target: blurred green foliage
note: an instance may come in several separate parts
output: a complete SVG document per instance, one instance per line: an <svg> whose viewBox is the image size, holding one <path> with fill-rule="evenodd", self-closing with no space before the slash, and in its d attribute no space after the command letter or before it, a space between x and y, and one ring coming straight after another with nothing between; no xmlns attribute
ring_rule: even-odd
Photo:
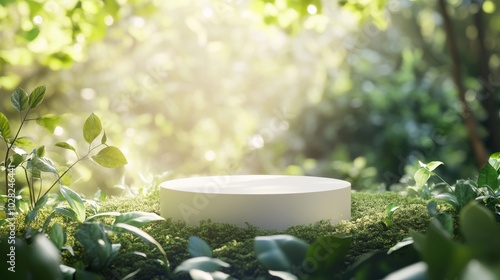
<svg viewBox="0 0 500 280"><path fill-rule="evenodd" d="M466 177L474 174L475 165L460 113L460 106L450 74L442 21L434 1L302 1L282 0L240 1L236 0L182 1L131 0L125 1L23 1L0 1L0 93L3 97L18 85L29 88L42 82L54 91L46 97L47 113L68 114L62 121L66 130L56 129L57 135L81 142L74 116L94 112L103 118L103 126L116 146L123 150L130 162L126 170L100 173L90 164L81 168L74 176L81 184L80 190L90 195L99 187L113 194L142 185L141 178L168 172L167 178L209 174L272 173L300 174L336 177L352 181L355 189L382 190L398 182L418 161L440 160L445 162L444 178ZM489 118L481 103L486 93L497 96L500 66L499 46L495 39L499 34L499 8L490 0L482 2L456 0L448 2L464 65L462 72L469 104L481 125L480 135L489 149L495 150L496 145L486 124ZM483 30L490 55L486 64L492 74L484 78L477 73L482 66L476 58L478 36ZM478 12L484 13L481 29L471 21ZM7 99L1 98L0 108L8 117ZM39 138L47 138L46 132L40 131ZM69 155L59 154L62 161Z"/></svg>

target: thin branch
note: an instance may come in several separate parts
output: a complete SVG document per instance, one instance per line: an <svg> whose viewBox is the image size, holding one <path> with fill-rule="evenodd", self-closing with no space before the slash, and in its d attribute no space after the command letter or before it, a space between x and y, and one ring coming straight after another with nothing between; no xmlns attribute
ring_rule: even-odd
<svg viewBox="0 0 500 280"><path fill-rule="evenodd" d="M462 110L462 115L467 131L470 142L473 150L477 165L480 167L484 165L488 158L485 146L478 134L476 122L471 110L468 105L465 96L466 90L461 77L461 64L455 36L453 32L452 26L449 14L448 14L445 0L438 0L440 11L444 21L444 28L446 33L448 49L449 49L453 65L451 71L452 77L458 92Z"/></svg>

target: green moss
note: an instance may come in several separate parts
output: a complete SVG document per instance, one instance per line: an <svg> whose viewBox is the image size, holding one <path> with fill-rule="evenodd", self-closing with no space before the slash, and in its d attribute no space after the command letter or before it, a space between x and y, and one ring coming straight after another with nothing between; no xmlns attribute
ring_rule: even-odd
<svg viewBox="0 0 500 280"><path fill-rule="evenodd" d="M188 236L197 236L205 240L214 249L214 256L232 265L225 272L239 279L273 279L258 263L253 252L253 240L256 236L280 234L290 234L311 243L319 236L338 234L350 235L353 239L352 246L346 261L346 266L352 263L362 254L376 250L386 250L408 236L410 230L425 232L429 219L426 208L426 202L419 199L406 197L393 193L376 194L362 193L352 193L352 219L334 226L325 220L306 226L294 226L282 231L273 231L261 230L253 226L241 227L204 221L198 226L188 226L182 222L169 220L155 222L142 228L157 240L167 253L171 271L183 261L190 257L187 251ZM102 272L105 279L120 279L140 268L136 279L190 279L186 274L169 276L159 261L161 254L155 248L136 237L128 234L111 236L112 243L121 243L121 252L117 257L111 267ZM144 196L111 198L102 203L99 212L116 211L120 212L139 211L153 212L159 214L159 193L157 191ZM68 254L63 255L63 262L72 266L83 259L83 248L71 240L71 244L75 250L75 257ZM381 221L385 216L385 208L390 203L401 206L393 215L394 225L388 229ZM72 237L76 229L70 225L67 229L68 237ZM41 219L35 222L39 227L48 213L42 211ZM141 252L147 254L145 258L132 252ZM105 218L104 223L112 223L112 218ZM56 219L65 225L63 216Z"/></svg>

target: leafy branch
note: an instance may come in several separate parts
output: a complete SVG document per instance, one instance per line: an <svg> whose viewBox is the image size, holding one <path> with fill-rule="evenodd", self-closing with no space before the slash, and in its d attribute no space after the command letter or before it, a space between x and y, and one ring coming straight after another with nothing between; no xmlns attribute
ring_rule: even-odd
<svg viewBox="0 0 500 280"><path fill-rule="evenodd" d="M21 148L36 144L28 138L19 136L24 125L28 121L34 120L43 127L53 131L60 121L60 117L51 114L35 118L29 118L31 110L35 108L42 103L46 90L45 86L39 86L28 95L23 89L19 88L14 91L11 96L11 103L15 110L19 112L20 116L21 122L13 138L11 136L11 127L8 119L4 114L0 112L0 137L4 142L6 146L6 151L4 161L2 165L5 177L5 190L7 195L9 190L8 179L10 170L20 167L24 169L24 177L29 190L29 206L32 211L35 208L38 201L45 196L57 185L68 185L63 180L70 170L78 163L84 160L89 159L102 166L108 168L116 168L127 164L127 160L121 151L116 147L107 144L107 136L102 127L100 119L93 113L88 117L83 126L83 138L88 144L88 150L85 155L81 156L77 153L75 147L66 142L58 142L54 146L73 151L78 159L69 166L61 174L54 164L49 158L45 157L45 146L41 146L29 154ZM48 188L42 194L43 186L41 173L54 173L56 178ZM37 195L35 195L35 182L40 179L40 188ZM94 140L102 133L101 142L97 145L93 145ZM103 146L95 155L91 156L92 153Z"/></svg>

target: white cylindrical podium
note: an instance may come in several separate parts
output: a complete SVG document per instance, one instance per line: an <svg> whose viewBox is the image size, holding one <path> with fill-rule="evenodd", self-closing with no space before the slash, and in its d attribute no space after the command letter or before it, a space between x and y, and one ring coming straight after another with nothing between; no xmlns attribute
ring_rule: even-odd
<svg viewBox="0 0 500 280"><path fill-rule="evenodd" d="M247 223L263 229L285 229L294 225L306 225L322 220L328 220L335 224L342 220L350 220L351 210L351 192L350 183L342 180L319 177L272 175L236 175L232 176L218 176L200 177L172 180L164 182L160 185L160 195L161 217L184 221L189 225L199 225L199 221L209 219L213 222L233 224L243 226Z"/></svg>

